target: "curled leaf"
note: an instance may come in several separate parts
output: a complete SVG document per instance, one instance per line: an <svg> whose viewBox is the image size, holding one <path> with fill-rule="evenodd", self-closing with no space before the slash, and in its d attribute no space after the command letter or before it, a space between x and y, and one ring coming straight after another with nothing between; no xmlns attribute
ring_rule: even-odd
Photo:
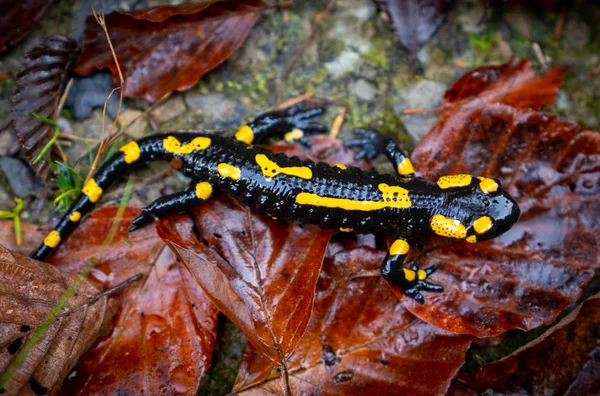
<svg viewBox="0 0 600 396"><path fill-rule="evenodd" d="M37 394L56 393L65 377L81 356L94 342L100 335L107 319L110 319L115 307L114 301L105 295L99 296L100 291L85 279L73 297L69 299L59 312L57 319L41 332L35 346L26 353L24 360L19 365L14 362L35 332L78 275L63 272L48 264L42 263L0 247L0 339L0 374L3 393L12 394Z"/></svg>
<svg viewBox="0 0 600 396"><path fill-rule="evenodd" d="M265 5L261 0L232 1L228 0L212 0L198 4L189 4L174 6L164 6L128 12L113 12L105 16L105 21L125 78L125 95L131 97L142 97L153 102L173 91L187 89L196 83L200 77L223 62L242 45ZM118 72L104 32L93 17L87 17L83 51L75 70L79 75L90 75L94 69L110 68L114 77L118 80Z"/></svg>
<svg viewBox="0 0 600 396"><path fill-rule="evenodd" d="M440 240L431 240L424 249L435 249L419 260L423 267L434 265L441 269L433 277L446 288L444 293L428 295L428 304L419 307L412 301L405 301L409 309L423 320L450 331L490 337L514 328L531 329L550 322L570 303L576 301L600 265L598 224L594 221L600 211L600 203L597 199L600 188L600 134L581 130L576 123L547 114L497 104L456 113L430 131L413 152L412 159L423 175L434 181L442 175L468 173L498 178L502 184L517 200L521 209L521 219L510 231L490 241L471 244L459 241L440 245Z"/></svg>
<svg viewBox="0 0 600 396"><path fill-rule="evenodd" d="M11 121L8 126L13 130L21 144L23 153L37 175L44 181L48 180L50 167L48 162L43 159L36 161L44 148L50 141L54 134L54 127L41 119L34 116L33 113L37 113L48 119L55 119L64 78L70 67L72 56L77 52L77 45L75 41L62 35L55 35L42 41L26 54L16 81L16 86L13 98L13 104L10 114Z"/></svg>

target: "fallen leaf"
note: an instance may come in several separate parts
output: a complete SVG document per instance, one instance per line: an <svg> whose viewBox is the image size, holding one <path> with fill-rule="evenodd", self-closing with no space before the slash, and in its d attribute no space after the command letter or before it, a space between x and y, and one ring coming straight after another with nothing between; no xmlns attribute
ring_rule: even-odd
<svg viewBox="0 0 600 396"><path fill-rule="evenodd" d="M112 323L112 332L101 337L89 351L83 355L63 385L61 392L67 394L116 393L120 392L154 394L164 391L171 393L194 393L210 363L215 343L217 318L218 312L187 271L156 234L154 227L149 226L132 233L127 232L131 222L140 212L140 208L126 208L113 241L108 245L92 271L90 278L110 288L135 275L143 275L142 280L124 292L119 300L121 308ZM79 227L62 243L48 260L63 272L78 273L96 253L103 242L117 213L116 206L96 210L82 221ZM42 233L33 225L26 223L22 224L24 239L21 250L30 251L39 244L46 232ZM5 220L0 227L0 240L14 245L14 237L9 231L13 225Z"/></svg>
<svg viewBox="0 0 600 396"><path fill-rule="evenodd" d="M107 27L125 79L125 95L131 97L142 97L153 102L158 100L168 93L178 90L184 90L194 85L200 77L223 62L242 45L265 5L261 0L232 1L228 0L213 0L197 4L189 4L174 6L162 6L149 9L126 12L112 12L105 17ZM75 72L82 75L89 75L96 69L110 68L116 81L118 81L118 73L104 32L93 17L88 17L83 39L83 50Z"/></svg>
<svg viewBox="0 0 600 396"><path fill-rule="evenodd" d="M456 113L430 131L421 141L411 156L422 176L434 181L442 175L466 173L498 178L518 202L522 212L520 221L508 232L490 241L473 244L457 241L440 245L440 239L428 241L424 250L436 248L420 260L421 267L436 265L439 269L432 279L446 288L444 293L427 295L427 304L421 306L405 299L408 309L423 320L453 332L474 334L479 337L495 336L513 328L530 329L552 322L561 310L577 299L600 266L598 261L600 244L598 223L594 221L600 213L600 134L581 130L576 123L543 113L522 110L498 104Z"/></svg>
<svg viewBox="0 0 600 396"><path fill-rule="evenodd" d="M25 37L32 27L36 24L52 1L50 0L31 0L27 1L4 1L0 3L0 53L7 49L11 45L15 44Z"/></svg>
<svg viewBox="0 0 600 396"><path fill-rule="evenodd" d="M375 0L379 5L387 14L401 42L409 51L411 55L411 62L414 66L419 65L417 54L422 47L429 42L432 37L437 30L443 23L448 12L453 4L453 0Z"/></svg>
<svg viewBox="0 0 600 396"><path fill-rule="evenodd" d="M282 367L287 356L292 352L305 330L311 311L315 287L325 251L331 233L314 226L302 227L277 221L254 213L230 198L225 197L212 200L192 210L193 219L183 215L166 218L158 223L157 232L174 250L187 266L221 312L225 314L274 365ZM317 136L312 138L311 158L366 167L368 162L362 161L355 164L352 151L343 147L340 141L333 141L326 136ZM310 154L297 146L281 144L274 147L275 151L306 157Z"/></svg>
<svg viewBox="0 0 600 396"><path fill-rule="evenodd" d="M540 77L536 74L529 59L512 58L510 62L502 65L484 66L473 70L467 73L453 84L446 92L441 105L438 109L438 114L443 118L447 118L459 110L466 110L481 107L487 104L502 103L518 108L539 110L543 104L554 104L560 88L566 75L570 69L569 67L553 67Z"/></svg>
<svg viewBox="0 0 600 396"><path fill-rule="evenodd" d="M10 112L11 121L7 124L7 128L15 133L21 145L24 157L28 160L34 171L44 182L48 181L50 165L43 157L37 164L33 163L53 136L54 128L31 114L35 112L49 119L55 119L64 79L66 74L70 67L72 56L77 52L77 45L75 41L62 35L55 35L42 41L26 54L16 81L16 85L13 97L13 105Z"/></svg>
<svg viewBox="0 0 600 396"><path fill-rule="evenodd" d="M48 264L35 261L18 253L14 253L0 246L0 343L3 347L0 351L0 377L8 375L8 380L4 383L0 393L13 394L53 394L57 392L64 378L79 358L93 343L101 333L106 320L110 319L114 310L114 301L105 295L96 298L100 291L88 281L84 280L73 297L69 299L59 313L57 318L40 337L38 341L25 358L12 374L8 374L9 365L18 355L20 351L34 333L35 329L42 323L77 276L63 272Z"/></svg>
<svg viewBox="0 0 600 396"><path fill-rule="evenodd" d="M600 341L598 330L600 318L600 293L580 305L571 313L533 342L519 349L510 355L496 362L484 366L475 374L461 376L460 382L470 389L475 390L480 394L559 394L587 395L598 394L600 390L600 377L598 369L598 362L593 358L598 356ZM595 373L589 370L590 366L596 366ZM579 376L583 376L587 381L582 382Z"/></svg>
<svg viewBox="0 0 600 396"><path fill-rule="evenodd" d="M386 395L399 394L421 395L444 394L455 374L464 362L465 354L471 343L472 336L447 333L416 318L396 299L384 279L378 276L351 278L366 270L377 270L385 256L385 250L375 250L373 236L346 236L330 244L317 287L314 310L306 333L288 361L289 378L292 394L370 394ZM268 361L249 344L244 355L234 390L243 394L281 394L281 386L278 373L271 368Z"/></svg>

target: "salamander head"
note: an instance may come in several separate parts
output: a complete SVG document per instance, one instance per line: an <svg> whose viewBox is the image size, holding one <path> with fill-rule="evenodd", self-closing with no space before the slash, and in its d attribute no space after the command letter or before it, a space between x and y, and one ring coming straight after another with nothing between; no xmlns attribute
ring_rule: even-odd
<svg viewBox="0 0 600 396"><path fill-rule="evenodd" d="M496 179L480 177L473 177L469 175L455 175L441 177L437 182L438 187L445 193L445 204L439 209L439 213L434 213L430 221L430 225L433 232L442 236L463 239L473 243L478 241L487 240L504 233L516 223L520 215L520 208L512 196L502 188L500 182Z"/></svg>

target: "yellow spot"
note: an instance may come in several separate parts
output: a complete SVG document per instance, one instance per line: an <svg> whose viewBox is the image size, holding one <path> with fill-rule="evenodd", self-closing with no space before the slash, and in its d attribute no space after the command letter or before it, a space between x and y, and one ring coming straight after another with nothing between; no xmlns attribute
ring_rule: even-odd
<svg viewBox="0 0 600 396"><path fill-rule="evenodd" d="M474 229L477 234L482 234L486 232L492 228L493 222L491 218L487 216L483 216L474 221L473 225Z"/></svg>
<svg viewBox="0 0 600 396"><path fill-rule="evenodd" d="M92 178L85 184L82 190L82 193L87 196L92 203L97 202L100 197L101 196L103 191L102 188L97 185L96 181Z"/></svg>
<svg viewBox="0 0 600 396"><path fill-rule="evenodd" d="M239 180L241 176L241 170L238 168L229 164L221 163L217 165L217 171L221 176L226 178L230 178L234 180Z"/></svg>
<svg viewBox="0 0 600 396"><path fill-rule="evenodd" d="M124 153L124 158L126 163L130 164L138 160L140 156L140 150L138 144L134 141L132 141L122 146L119 150L120 151Z"/></svg>
<svg viewBox="0 0 600 396"><path fill-rule="evenodd" d="M405 158L398 166L397 170L398 174L403 175L413 174L414 172L414 168L409 158Z"/></svg>
<svg viewBox="0 0 600 396"><path fill-rule="evenodd" d="M441 236L462 239L466 238L467 232L465 226L458 220L447 218L442 215L436 215L431 219L430 226L434 233Z"/></svg>
<svg viewBox="0 0 600 396"><path fill-rule="evenodd" d="M391 246L389 250L389 254L392 255L404 255L408 253L409 249L409 244L405 241L401 239L397 239Z"/></svg>
<svg viewBox="0 0 600 396"><path fill-rule="evenodd" d="M272 219L275 220L279 219L277 217L273 216L270 214L267 215Z"/></svg>
<svg viewBox="0 0 600 396"><path fill-rule="evenodd" d="M212 194L213 190L213 189L211 184L207 182L201 182L196 185L196 194L199 199L207 200Z"/></svg>
<svg viewBox="0 0 600 396"><path fill-rule="evenodd" d="M211 141L210 138L204 137L198 137L194 138L191 142L186 144L182 144L178 139L172 136L169 136L163 140L163 146L166 151L177 154L189 154L195 151L200 151L205 149L209 146Z"/></svg>
<svg viewBox="0 0 600 396"><path fill-rule="evenodd" d="M339 230L342 232L351 232L355 229L351 228L340 228Z"/></svg>
<svg viewBox="0 0 600 396"><path fill-rule="evenodd" d="M239 129L235 135L235 139L236 139L243 142L247 144L251 144L253 142L254 138L254 133L252 129L248 125L244 125Z"/></svg>
<svg viewBox="0 0 600 396"><path fill-rule="evenodd" d="M291 143L303 137L304 136L304 132L302 130L298 129L293 129L292 131L285 134L284 138L286 142Z"/></svg>
<svg viewBox="0 0 600 396"><path fill-rule="evenodd" d="M498 185L493 179L481 177L478 177L479 181L480 179L481 181L479 185L482 191L486 194L492 192L496 192L499 187Z"/></svg>
<svg viewBox="0 0 600 396"><path fill-rule="evenodd" d="M299 193L296 197L296 203L303 205L308 205L332 208L339 208L347 210L369 211L380 210L386 208L407 208L412 205L406 189L398 186L391 186L383 183L378 186L380 191L382 191L383 201L359 201L350 199L323 197L316 194L303 192Z"/></svg>
<svg viewBox="0 0 600 396"><path fill-rule="evenodd" d="M78 211L76 211L72 213L69 218L71 222L78 222L81 218L81 213Z"/></svg>
<svg viewBox="0 0 600 396"><path fill-rule="evenodd" d="M60 242L61 238L59 233L55 230L52 230L46 237L43 242L45 245L51 248L55 248Z"/></svg>
<svg viewBox="0 0 600 396"><path fill-rule="evenodd" d="M466 238L466 240L467 242L472 243L476 243L477 241L477 239L475 235L472 235Z"/></svg>
<svg viewBox="0 0 600 396"><path fill-rule="evenodd" d="M339 168L343 170L345 170L348 168L345 165L341 164L337 163L339 164L335 164L334 166Z"/></svg>
<svg viewBox="0 0 600 396"><path fill-rule="evenodd" d="M306 167L280 167L274 162L268 159L266 155L262 154L257 154L255 158L256 162L261 168L263 175L268 182L274 177L281 173L286 175L300 177L298 178L308 179L312 178L312 172L310 168Z"/></svg>
<svg viewBox="0 0 600 396"><path fill-rule="evenodd" d="M427 274L426 271L422 270L418 270L417 275L420 280L425 280L427 278Z"/></svg>
<svg viewBox="0 0 600 396"><path fill-rule="evenodd" d="M415 271L412 270L407 268L403 268L404 273L405 275L405 279L410 282L410 281L414 281L416 277L416 275Z"/></svg>
<svg viewBox="0 0 600 396"><path fill-rule="evenodd" d="M443 189L455 187L459 187L468 186L472 180L472 176L467 174L461 174L457 175L444 176L437 181L438 186Z"/></svg>

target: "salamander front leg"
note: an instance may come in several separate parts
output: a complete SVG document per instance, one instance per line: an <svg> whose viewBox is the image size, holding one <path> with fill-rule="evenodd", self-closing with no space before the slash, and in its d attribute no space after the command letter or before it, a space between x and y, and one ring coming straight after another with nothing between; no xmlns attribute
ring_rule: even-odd
<svg viewBox="0 0 600 396"><path fill-rule="evenodd" d="M207 182L200 182L194 187L182 192L160 197L148 206L142 209L142 213L136 218L133 221L129 231L132 232L144 226L156 218L161 218L170 214L182 212L200 204L206 200L212 195L213 189L212 185Z"/></svg>
<svg viewBox="0 0 600 396"><path fill-rule="evenodd" d="M362 158L373 159L379 154L385 154L391 162L398 174L404 177L414 177L414 169L412 164L406 153L401 149L395 141L384 135L376 131L368 129L357 129L353 132L359 137L350 140L345 143L346 147L356 147L360 148L355 157L357 160Z"/></svg>
<svg viewBox="0 0 600 396"><path fill-rule="evenodd" d="M240 128L236 134L235 138L248 144L263 142L267 137L277 137L285 139L289 143L297 141L306 147L310 147L309 135L314 134L327 133L328 129L324 126L317 123L310 122L310 119L322 115L326 110L321 107L317 107L304 109L301 103L285 109L263 114L256 118L250 123Z"/></svg>
<svg viewBox="0 0 600 396"><path fill-rule="evenodd" d="M418 268L416 261L411 268L404 268L403 264L409 250L409 245L404 239L397 239L391 246L385 259L381 267L381 274L390 283L401 288L406 295L414 299L422 305L425 301L421 291L437 292L441 292L445 289L438 284L431 283L426 280L431 274L435 272L436 267L430 267L423 270Z"/></svg>

